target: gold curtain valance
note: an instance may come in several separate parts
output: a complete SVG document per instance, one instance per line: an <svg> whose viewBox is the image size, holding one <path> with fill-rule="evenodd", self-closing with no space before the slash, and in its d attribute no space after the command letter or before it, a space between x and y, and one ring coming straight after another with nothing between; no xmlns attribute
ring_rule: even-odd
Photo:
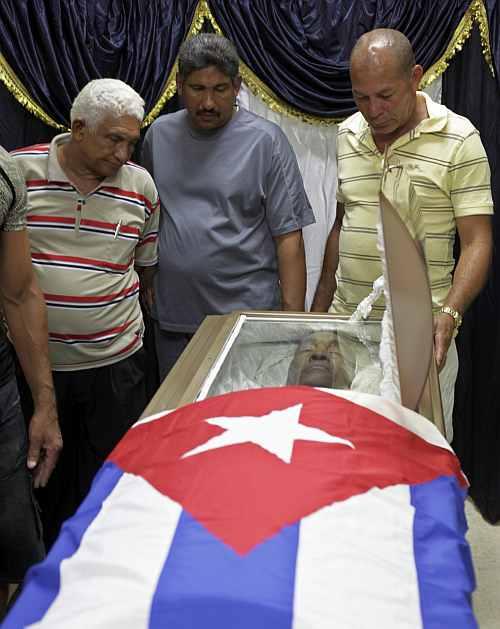
<svg viewBox="0 0 500 629"><path fill-rule="evenodd" d="M485 59L494 75L491 51L489 41L489 28L486 10L483 0L473 0L458 26L443 56L425 72L420 85L422 89L428 86L444 73L453 57L462 49L465 42L470 36L473 26L477 23L480 29L482 48ZM240 61L240 72L245 83L253 94L258 97L272 110L281 114L299 119L307 123L317 125L333 125L339 122L340 118L323 117L311 115L301 111L288 104L278 96L244 63ZM214 17L206 0L200 0L197 7L187 38L197 34L202 30L204 21L208 20L216 34L225 35ZM174 95L176 90L175 78L177 67L177 61L168 78L166 86L160 98L144 121L144 126L150 124L159 114L168 99Z"/></svg>
<svg viewBox="0 0 500 629"><path fill-rule="evenodd" d="M0 52L0 79L4 84L9 92L13 95L16 100L32 114L40 119L46 124L61 130L66 129L65 125L58 123L51 118L32 98L18 78L2 54Z"/></svg>
<svg viewBox="0 0 500 629"><path fill-rule="evenodd" d="M484 0L473 0L457 28L443 56L425 72L421 84L422 88L426 87L445 72L452 58L459 52L470 35L473 27L477 24L480 30L483 55L493 75L492 55L489 40L489 26ZM245 64L241 61L240 69L243 80L253 94L257 96L272 110L287 116L296 118L310 124L321 125L332 125L338 123L339 119L316 116L305 113L288 104L277 95ZM0 79L16 100L32 114L48 125L60 129L66 129L64 125L53 120L31 97L3 56L0 53ZM178 65L176 60L170 72L160 97L143 121L143 127L148 126L159 115L166 103L176 92L176 77ZM223 34L210 9L207 0L199 0L187 37L188 38L200 33L206 20L210 23L216 33Z"/></svg>
<svg viewBox="0 0 500 629"><path fill-rule="evenodd" d="M425 72L420 85L422 89L428 86L435 80L444 73L453 57L461 50L469 37L475 24L479 25L483 55L494 77L494 71L491 50L489 40L489 28L487 15L483 0L473 0L458 26L445 52L439 60L435 63Z"/></svg>

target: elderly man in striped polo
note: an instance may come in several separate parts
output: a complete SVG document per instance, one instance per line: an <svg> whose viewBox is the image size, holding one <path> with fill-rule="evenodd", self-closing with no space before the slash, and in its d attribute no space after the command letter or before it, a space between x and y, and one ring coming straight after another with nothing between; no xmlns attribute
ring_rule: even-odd
<svg viewBox="0 0 500 629"><path fill-rule="evenodd" d="M350 69L353 95L359 111L340 124L338 136L338 170L337 217L327 242L323 267L312 310L351 315L361 300L370 293L373 281L382 273L377 245L378 198L385 151L390 163L405 168L426 230L426 254L434 306L434 341L443 397L447 438L451 441L454 384L459 366L454 339L465 311L485 283L492 250L490 214L493 210L488 161L477 131L469 121L432 100L417 89L423 74L422 66L416 64L411 44L401 32L388 29L378 29L362 35L352 51ZM457 230L460 240L460 255L455 269L453 246ZM374 304L373 316L381 319L384 309L383 300Z"/></svg>
<svg viewBox="0 0 500 629"><path fill-rule="evenodd" d="M86 494L95 473L116 443L141 413L146 403L144 350L142 346L143 321L139 300L140 291L147 293L157 261L158 196L152 178L143 168L129 161L140 132L145 102L131 87L116 79L100 79L88 83L75 99L71 111L71 132L56 136L50 143L16 150L12 153L25 175L30 209L27 218L32 250L32 260L48 307L49 347L62 433L66 448L50 481L40 496L47 544L56 538L61 522L72 514Z"/></svg>

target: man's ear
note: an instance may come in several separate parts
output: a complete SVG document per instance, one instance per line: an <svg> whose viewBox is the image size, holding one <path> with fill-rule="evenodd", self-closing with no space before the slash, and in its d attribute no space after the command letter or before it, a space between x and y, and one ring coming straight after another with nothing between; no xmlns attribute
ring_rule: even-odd
<svg viewBox="0 0 500 629"><path fill-rule="evenodd" d="M236 95L238 94L241 87L242 79L242 78L239 74L238 77L237 75L233 81L232 80L234 90Z"/></svg>
<svg viewBox="0 0 500 629"><path fill-rule="evenodd" d="M72 138L76 140L76 141L80 141L84 137L87 127L84 121L79 119L77 119L72 122L71 129Z"/></svg>
<svg viewBox="0 0 500 629"><path fill-rule="evenodd" d="M422 66L417 64L413 67L412 74L412 83L416 91L420 88L420 83L424 73L423 68Z"/></svg>

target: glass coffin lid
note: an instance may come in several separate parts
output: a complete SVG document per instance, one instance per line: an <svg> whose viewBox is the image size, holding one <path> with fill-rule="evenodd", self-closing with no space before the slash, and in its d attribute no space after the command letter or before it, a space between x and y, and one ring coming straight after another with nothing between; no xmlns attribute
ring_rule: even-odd
<svg viewBox="0 0 500 629"><path fill-rule="evenodd" d="M382 370L379 358L380 323L375 321L350 322L345 319L331 315L319 314L259 313L251 312L207 317L170 373L160 387L143 415L148 415L216 395L244 389L300 384L353 390L377 395L381 395ZM417 410L439 425L442 415L437 375L431 371Z"/></svg>

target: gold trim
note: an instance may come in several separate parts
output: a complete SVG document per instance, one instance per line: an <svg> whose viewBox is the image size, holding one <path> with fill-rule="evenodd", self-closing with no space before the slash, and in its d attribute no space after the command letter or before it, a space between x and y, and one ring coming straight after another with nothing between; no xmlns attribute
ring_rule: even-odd
<svg viewBox="0 0 500 629"><path fill-rule="evenodd" d="M443 56L426 71L420 83L420 89L425 88L445 72L452 58L462 49L464 44L470 36L473 26L477 22L480 29L483 54L493 75L494 70L489 39L489 27L486 9L483 0L472 0L467 10L454 33L452 38ZM331 126L337 124L344 118L332 118L310 115L295 108L284 101L271 90L244 62L240 61L240 72L245 83L253 94L259 97L269 109L283 115L295 118L312 125ZM200 0L196 8L194 17L186 39L198 34L202 29L204 21L208 20L216 33L223 36L223 32L212 13L207 0ZM176 84L175 77L178 65L176 61L168 78L166 86L160 98L143 122L143 127L149 125L159 114L165 104L176 93Z"/></svg>
<svg viewBox="0 0 500 629"><path fill-rule="evenodd" d="M473 0L460 22L443 56L426 71L420 83L420 89L425 88L445 72L452 58L462 49L464 44L470 36L473 26L477 22L480 28L483 53L492 73L494 74L491 51L489 41L489 29L487 15L483 0ZM244 81L252 93L257 96L272 110L283 115L295 118L312 125L331 126L337 124L344 118L330 118L311 115L301 111L288 104L274 93L244 62L240 61L240 72ZM216 33L223 35L222 30L215 19L206 0L200 0L197 6L191 27L187 39L201 31L204 20L208 20ZM158 115L165 103L176 92L175 79L171 72L164 94L168 91L168 96L163 96L145 120L144 126L148 125ZM178 66L176 62L174 69Z"/></svg>
<svg viewBox="0 0 500 629"><path fill-rule="evenodd" d="M65 125L60 124L53 120L31 97L2 54L0 52L0 79L9 91L19 103L31 113L40 119L46 124L57 129L66 130Z"/></svg>
<svg viewBox="0 0 500 629"><path fill-rule="evenodd" d="M177 90L176 81L176 77L178 69L178 61L177 57L168 76L166 84L158 100L143 121L142 126L143 128L151 124L154 120L158 116L168 100L174 96ZM192 22L186 37L187 40L201 31L205 19L209 20L220 35L221 33L219 27L216 25L206 0L200 0L196 7Z"/></svg>
<svg viewBox="0 0 500 629"><path fill-rule="evenodd" d="M283 115L299 119L304 122L314 125L318 125L329 126L338 124L343 118L330 118L311 115L293 107L276 95L244 62L240 60L240 73L245 83L253 94L259 97L266 105L269 109ZM222 30L216 21L210 9L206 0L202 0L201 4L205 5L206 9L204 17L209 20L216 33L223 36Z"/></svg>
<svg viewBox="0 0 500 629"><path fill-rule="evenodd" d="M420 83L420 90L429 85L446 71L452 58L460 51L471 34L473 26L477 23L480 31L483 55L494 77L495 74L492 62L492 57L489 39L489 27L486 9L483 0L472 0L472 1L454 33L452 38L445 52L441 58L426 71Z"/></svg>
<svg viewBox="0 0 500 629"><path fill-rule="evenodd" d="M420 88L426 87L443 74L448 67L451 60L462 48L472 31L473 26L477 22L480 32L483 54L493 76L495 75L489 39L489 27L487 13L483 0L473 0L459 24L443 56L425 72L420 84ZM244 81L252 93L260 98L271 110L283 115L295 118L312 125L331 126L340 122L343 118L332 118L310 115L288 104L272 91L244 62L240 61L240 72ZM31 97L1 53L0 54L0 79L20 104L46 124L60 130L67 130L66 126L53 120ZM142 127L147 127L158 116L168 100L177 92L176 79L178 64L177 58L167 78L166 84L159 98L142 123ZM198 34L202 29L204 21L208 20L216 33L223 35L222 30L216 21L206 0L199 0L186 39Z"/></svg>
<svg viewBox="0 0 500 629"><path fill-rule="evenodd" d="M479 26L482 48L483 55L489 67L493 77L495 77L495 71L492 59L492 54L490 44L490 34L487 11L483 0L476 0L473 4L474 17Z"/></svg>
<svg viewBox="0 0 500 629"><path fill-rule="evenodd" d="M196 31L192 34L197 34L201 29L203 25L203 22L205 19L209 21L217 34L223 35L222 31L215 19L208 4L207 0L200 0L199 7L200 18L201 18L199 23L196 23ZM188 37L192 35L189 33Z"/></svg>
<svg viewBox="0 0 500 629"><path fill-rule="evenodd" d="M425 88L442 75L448 67L451 60L463 47L464 44L470 36L475 19L474 5L478 0L473 0L463 17L454 33L452 38L445 52L440 59L429 68L425 73L420 83L420 89Z"/></svg>
<svg viewBox="0 0 500 629"><path fill-rule="evenodd" d="M271 110L286 116L296 118L308 124L320 126L332 126L337 124L345 118L322 117L309 114L293 107L278 97L247 65L240 61L240 73L245 83L253 94L259 97L266 105Z"/></svg>
<svg viewBox="0 0 500 629"><path fill-rule="evenodd" d="M257 96L272 110L281 114L299 119L309 124L329 126L337 124L343 118L329 118L311 115L294 108L278 97L245 63L240 60L240 73L244 81L252 93ZM185 39L187 39L199 33L203 26L204 21L208 20L216 33L220 35L224 35L219 25L215 19L206 0L200 0L197 6L190 29ZM176 90L175 76L178 66L177 59L167 81L166 86L160 98L143 122L143 127L149 125L157 117L167 101L175 94Z"/></svg>
<svg viewBox="0 0 500 629"><path fill-rule="evenodd" d="M176 81L176 77L178 66L177 60L176 60L168 77L166 85L157 102L145 117L142 123L142 128L144 128L151 124L160 113L167 101L173 97L177 90Z"/></svg>

